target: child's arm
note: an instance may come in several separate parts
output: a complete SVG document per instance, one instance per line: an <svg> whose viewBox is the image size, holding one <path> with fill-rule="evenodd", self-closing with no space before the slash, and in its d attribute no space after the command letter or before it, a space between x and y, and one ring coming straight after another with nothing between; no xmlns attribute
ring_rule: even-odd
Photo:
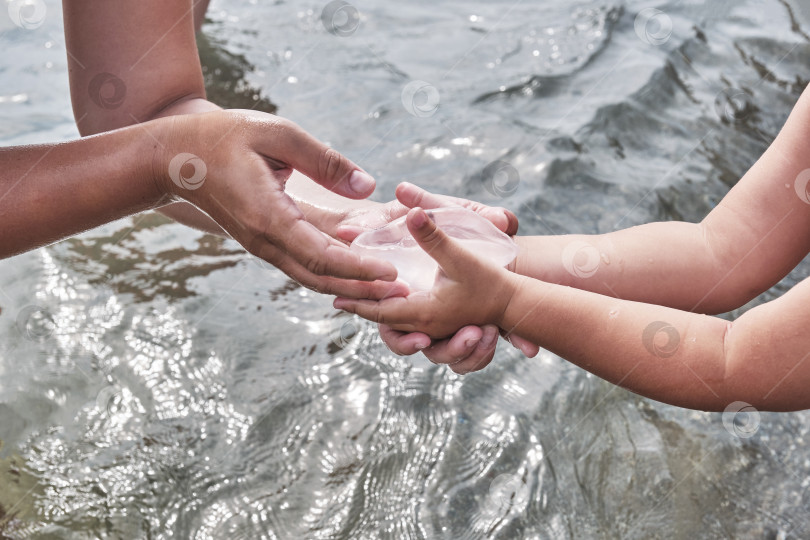
<svg viewBox="0 0 810 540"><path fill-rule="evenodd" d="M609 296L658 304L701 313L719 313L739 307L783 278L810 249L810 194L806 184L810 177L801 173L810 167L810 154L804 150L810 137L810 88L801 97L781 132L766 152L710 214L699 224L675 222L653 223L602 235L541 236L515 238L522 249L515 264L516 272L552 283L564 284ZM412 354L421 348L427 357L438 363L458 363L462 369L480 369L490 361L495 349L495 340L483 344L481 328L465 327L451 340L433 340L423 333L397 333L388 328L381 328L386 344L398 354ZM408 192L400 201L408 207L422 206L434 196L423 190Z"/></svg>
<svg viewBox="0 0 810 540"><path fill-rule="evenodd" d="M810 407L810 362L806 362L810 346L810 338L803 322L810 313L810 281L805 281L779 299L752 309L734 322L659 306L615 299L593 293L517 276L515 294L498 323L604 379L652 399L688 408L721 411L734 401L744 401L762 410L798 410Z"/></svg>
<svg viewBox="0 0 810 540"><path fill-rule="evenodd" d="M739 307L776 283L800 262L810 249L810 193L807 189L810 172L806 176L801 173L810 167L810 154L806 150L810 134L810 88L802 95L781 132L765 153L709 215L699 224L677 222L653 223L598 236L525 237L516 239L522 249L515 272L551 282L562 284L615 297L659 304L702 313L720 313Z"/></svg>
<svg viewBox="0 0 810 540"><path fill-rule="evenodd" d="M316 223L319 229L343 241L352 242L361 232L382 227L394 220L406 215L409 209L397 199L384 203L365 200L352 200L341 197L314 182L303 174L293 171L284 189L297 204L308 221ZM500 230L509 235L517 234L518 227L518 219L511 211L498 207L492 207L465 199L442 195L435 195L422 207L429 209L451 206L459 206L477 213L491 222ZM414 185L404 182L397 187L397 196L423 190Z"/></svg>
<svg viewBox="0 0 810 540"><path fill-rule="evenodd" d="M645 396L679 406L721 411L734 401L745 401L762 410L792 410L810 407L810 362L805 361L810 350L810 335L806 332L803 315L810 315L810 281L806 281L776 301L755 308L733 323L712 317L664 307L613 298L521 276L478 260L475 256L450 239L417 209L409 213L409 227L421 246L435 258L446 273L431 292L375 302L337 299L335 306L404 331L418 331L437 336L447 335L463 324L495 324L539 344L599 376Z"/></svg>

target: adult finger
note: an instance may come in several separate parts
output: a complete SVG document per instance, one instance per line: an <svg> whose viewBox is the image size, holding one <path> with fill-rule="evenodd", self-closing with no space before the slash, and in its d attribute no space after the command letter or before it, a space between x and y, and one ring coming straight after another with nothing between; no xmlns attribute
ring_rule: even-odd
<svg viewBox="0 0 810 540"><path fill-rule="evenodd" d="M397 281L364 281L348 279L342 279L329 276L316 275L308 270L288 254L266 241L251 252L275 266L294 280L305 287L320 293L352 298L379 299L395 296L404 296L408 294L408 288L404 283Z"/></svg>
<svg viewBox="0 0 810 540"><path fill-rule="evenodd" d="M326 188L340 195L355 199L366 198L373 192L376 184L373 178L350 160L335 150L320 141L292 122L275 117L271 123L276 136L266 138L266 142L256 146L256 150L269 158L280 161L301 172Z"/></svg>
<svg viewBox="0 0 810 540"><path fill-rule="evenodd" d="M414 302L405 297L394 297L376 301L360 299L352 299L338 296L333 303L334 308L356 314L363 318L379 323L394 326L401 331L412 332L417 330L413 322L418 320L422 309Z"/></svg>
<svg viewBox="0 0 810 540"><path fill-rule="evenodd" d="M343 243L327 235L308 222L302 219L293 219L286 228L274 226L267 231L268 240L282 249L312 274L367 281L380 280L393 282L397 274L395 267L390 263L373 257L362 256L351 250Z"/></svg>
<svg viewBox="0 0 810 540"><path fill-rule="evenodd" d="M431 338L424 333L416 332L407 333L398 331L386 325L380 323L379 330L381 338L388 348L397 355L404 356L410 356L431 345Z"/></svg>

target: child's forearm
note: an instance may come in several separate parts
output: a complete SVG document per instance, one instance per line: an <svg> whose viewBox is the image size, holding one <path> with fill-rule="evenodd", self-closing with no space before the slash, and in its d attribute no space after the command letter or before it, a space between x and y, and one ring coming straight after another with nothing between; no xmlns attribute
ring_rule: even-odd
<svg viewBox="0 0 810 540"><path fill-rule="evenodd" d="M704 315L691 314L665 307L620 300L568 287L523 278L505 313L501 328L534 342L598 376L642 395L674 405L707 410L721 410L730 402L720 394L724 371L723 337L727 322Z"/></svg>
<svg viewBox="0 0 810 540"><path fill-rule="evenodd" d="M129 128L66 143L0 149L0 229L3 233L0 242L0 259L44 245L124 216L157 206L166 194L154 168L153 157L158 143L144 133L143 128ZM155 135L160 128L150 124L147 128Z"/></svg>
<svg viewBox="0 0 810 540"><path fill-rule="evenodd" d="M700 224L668 222L648 224L603 235L578 235L527 237L515 238L521 250L516 263L515 272L551 283L566 285L608 296L669 306L689 311L722 312L735 308L735 298L729 298L725 288L717 290L716 261L706 248Z"/></svg>
<svg viewBox="0 0 810 540"><path fill-rule="evenodd" d="M802 366L802 359L809 345L805 339L797 339L796 317L791 311L801 312L804 300L797 294L785 299L780 307L774 302L753 309L734 323L705 315L689 313L665 307L615 299L602 295L514 275L516 282L515 292L499 324L503 328L536 343L600 377L644 396L670 404L696 409L721 411L734 401L745 401L760 409L779 410L796 410L810 405L804 386L810 375L810 366Z"/></svg>

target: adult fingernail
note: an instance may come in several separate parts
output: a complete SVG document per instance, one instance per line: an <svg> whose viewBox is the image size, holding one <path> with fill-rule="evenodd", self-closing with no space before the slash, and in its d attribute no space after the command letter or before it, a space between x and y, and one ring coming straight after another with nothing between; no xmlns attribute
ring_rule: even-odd
<svg viewBox="0 0 810 540"><path fill-rule="evenodd" d="M375 181L371 176L364 172L359 170L354 170L349 179L349 184L353 191L360 193L366 193L369 191L374 189L375 185Z"/></svg>

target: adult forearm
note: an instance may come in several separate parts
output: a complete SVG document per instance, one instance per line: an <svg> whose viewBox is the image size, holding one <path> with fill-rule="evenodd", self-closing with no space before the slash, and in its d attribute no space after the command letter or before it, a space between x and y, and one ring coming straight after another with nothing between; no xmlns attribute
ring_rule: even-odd
<svg viewBox="0 0 810 540"><path fill-rule="evenodd" d="M143 133L143 129L133 127L65 143L0 149L0 229L3 233L0 243L0 257L6 257L48 244L115 219L158 206L165 195L153 163L157 143ZM145 128L158 132L160 127L150 124Z"/></svg>
<svg viewBox="0 0 810 540"><path fill-rule="evenodd" d="M79 129L83 135L101 132L148 120L175 103L193 98L205 98L205 92L194 34L191 0L166 2L159 0L104 2L96 0L64 0L63 8L72 104Z"/></svg>

